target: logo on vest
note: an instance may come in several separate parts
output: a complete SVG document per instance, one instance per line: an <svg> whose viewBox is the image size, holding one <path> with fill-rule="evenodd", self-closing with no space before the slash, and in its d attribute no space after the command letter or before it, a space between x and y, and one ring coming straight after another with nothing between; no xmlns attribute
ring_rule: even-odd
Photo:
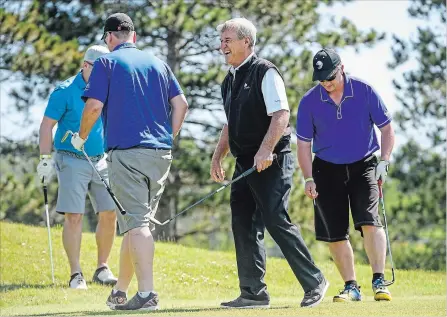
<svg viewBox="0 0 447 317"><path fill-rule="evenodd" d="M250 89L250 85L249 87L247 84L246 82L243 87L245 89Z"/></svg>

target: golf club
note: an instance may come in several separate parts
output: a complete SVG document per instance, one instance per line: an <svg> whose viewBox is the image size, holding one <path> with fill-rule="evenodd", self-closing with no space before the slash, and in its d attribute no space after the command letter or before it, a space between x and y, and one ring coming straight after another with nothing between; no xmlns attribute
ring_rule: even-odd
<svg viewBox="0 0 447 317"><path fill-rule="evenodd" d="M49 251L50 255L51 271L52 281L53 285L55 284L54 269L53 261L52 248L51 235L49 217L48 201L47 194L47 186L44 181L44 178L42 178L43 189L46 217L46 221L48 232Z"/></svg>
<svg viewBox="0 0 447 317"><path fill-rule="evenodd" d="M153 217L150 217L150 221L158 225L163 226L167 224L179 216L202 202L208 198L219 192L224 189L230 185L247 176L252 173L256 170L256 166L253 166L237 177L232 180L226 184L211 192L193 204L189 206L174 216L163 222L158 221L158 220ZM273 159L275 159L277 154L273 154Z"/></svg>
<svg viewBox="0 0 447 317"><path fill-rule="evenodd" d="M394 265L392 257L391 246L388 231L388 229L386 217L384 199L382 189L382 181L380 178L378 181L379 197L379 201L381 205L382 213L384 220L384 224L387 243L387 245L389 253L391 263L392 279L391 281L385 281L382 285L387 286L392 285L395 281Z"/></svg>
<svg viewBox="0 0 447 317"><path fill-rule="evenodd" d="M100 174L91 160L85 151L84 147L82 147L82 151L84 155L102 182L106 188L109 194L118 208L120 212L122 215L126 214L126 211L117 199L110 188L107 183ZM69 135L73 135L73 132L69 129L65 134L61 141L64 142L67 138Z"/></svg>

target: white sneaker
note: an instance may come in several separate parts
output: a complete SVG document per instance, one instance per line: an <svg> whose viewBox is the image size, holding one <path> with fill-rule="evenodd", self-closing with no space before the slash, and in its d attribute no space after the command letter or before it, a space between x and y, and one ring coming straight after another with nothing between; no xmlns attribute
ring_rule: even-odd
<svg viewBox="0 0 447 317"><path fill-rule="evenodd" d="M73 289L83 289L83 290L87 289L87 285L82 273L83 272L79 272L72 275L69 282L69 287Z"/></svg>
<svg viewBox="0 0 447 317"><path fill-rule="evenodd" d="M107 266L103 266L103 267L97 269L94 274L93 278L93 282L98 283L102 285L114 286L117 282L117 278L115 277L111 271Z"/></svg>

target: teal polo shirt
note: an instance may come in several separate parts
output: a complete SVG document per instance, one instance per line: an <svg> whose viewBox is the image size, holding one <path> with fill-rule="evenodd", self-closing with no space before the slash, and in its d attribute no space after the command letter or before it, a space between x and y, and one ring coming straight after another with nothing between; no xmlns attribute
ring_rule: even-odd
<svg viewBox="0 0 447 317"><path fill-rule="evenodd" d="M69 138L64 142L60 142L68 130L75 132L79 131L82 114L85 104L81 97L84 91L86 84L82 76L82 71L76 75L59 84L51 94L44 114L48 118L58 121L57 130L54 139L54 147L58 150L64 150L83 155L83 153L75 149L72 145ZM100 117L94 125L84 146L87 155L92 156L100 155L104 153L104 137L102 120Z"/></svg>

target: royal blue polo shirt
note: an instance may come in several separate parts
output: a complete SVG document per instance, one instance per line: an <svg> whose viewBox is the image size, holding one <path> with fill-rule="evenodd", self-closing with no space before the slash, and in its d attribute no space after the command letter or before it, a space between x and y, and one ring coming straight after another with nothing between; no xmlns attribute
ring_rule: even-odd
<svg viewBox="0 0 447 317"><path fill-rule="evenodd" d="M158 149L171 149L173 142L171 115L171 108L169 100L183 93L177 80L167 64L149 52L144 52L136 48L135 44L127 43L119 44L111 53L102 56L95 60L94 66L87 86L83 95L83 99L94 98L105 104L102 112L107 149L126 149L134 147L142 147Z"/></svg>
<svg viewBox="0 0 447 317"><path fill-rule="evenodd" d="M374 89L370 85L359 79L345 74L344 91L340 107L334 103L323 86L319 84L308 91L303 97L298 108L296 127L296 134L298 139L308 142L313 142L312 150L319 159L337 164L347 164L358 161L375 152L380 148L374 129L374 125L381 128L390 123L391 117L385 105Z"/></svg>
<svg viewBox="0 0 447 317"><path fill-rule="evenodd" d="M54 139L54 147L58 150L64 150L83 155L83 153L75 149L72 145L69 138L64 142L60 142L68 129L74 132L79 131L82 114L85 104L81 98L86 84L82 76L82 71L76 75L66 80L57 86L50 96L44 115L49 118L58 121L57 129ZM100 155L104 153L104 143L103 126L101 117L94 125L84 147L87 155L92 156Z"/></svg>

